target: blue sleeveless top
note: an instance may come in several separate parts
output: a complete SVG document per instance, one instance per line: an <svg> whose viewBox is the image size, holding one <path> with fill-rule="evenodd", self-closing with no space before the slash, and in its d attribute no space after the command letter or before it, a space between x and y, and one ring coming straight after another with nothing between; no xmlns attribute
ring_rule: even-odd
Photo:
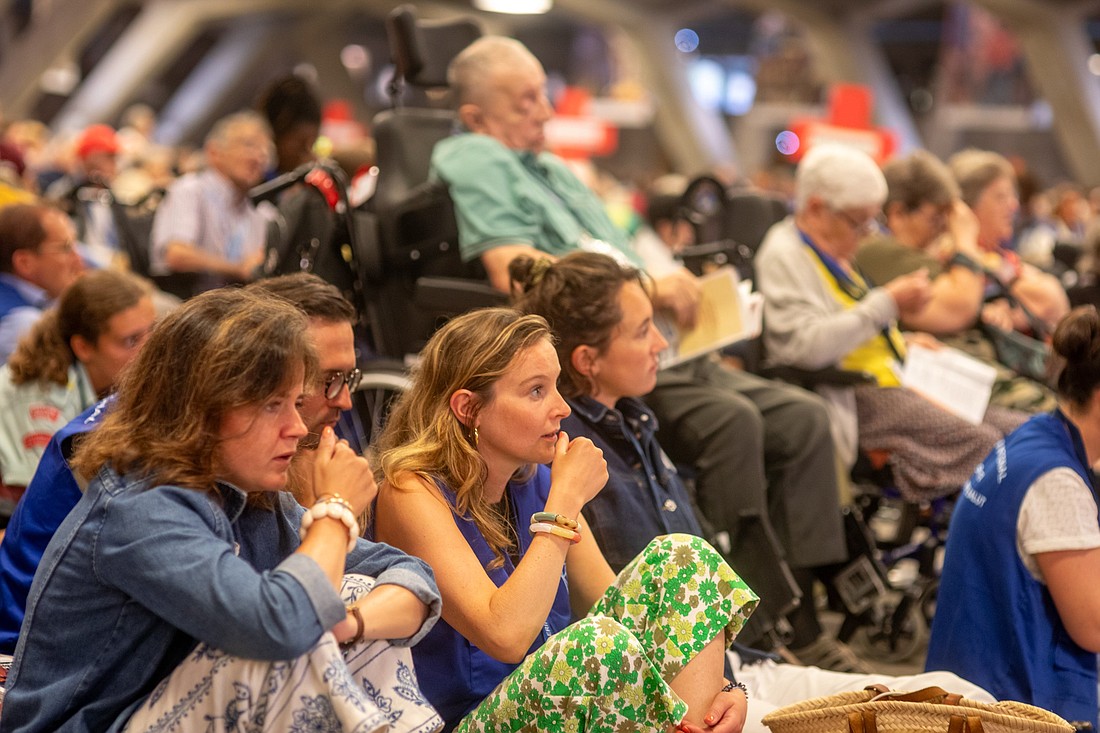
<svg viewBox="0 0 1100 733"><path fill-rule="evenodd" d="M422 691L445 721L444 731L450 731L506 677L519 666L494 659L467 640L441 618L433 629L412 649L416 672ZM544 510L550 487L550 469L539 465L534 476L526 482L509 484L506 490L513 513L513 524L517 529L520 557L529 549L532 537L527 530L530 514ZM565 628L572 620L566 576L564 567L556 596L542 631L528 651L528 655L543 645L550 636ZM459 517L455 514L455 522L484 568L493 558L493 553L469 516ZM516 568L507 554L502 566L485 572L497 587L501 587ZM440 485L440 490L453 505L456 496L448 487Z"/></svg>
<svg viewBox="0 0 1100 733"><path fill-rule="evenodd" d="M1064 467L1075 471L1096 495L1079 431L1059 410L1051 414L1037 415L998 444L964 486L952 518L925 668L949 670L985 688L999 699L1017 700L1046 708L1071 721L1088 721L1097 726L1097 656L1073 642L1059 616L1048 588L1033 578L1016 551L1016 526L1021 504L1034 481L1053 468Z"/></svg>

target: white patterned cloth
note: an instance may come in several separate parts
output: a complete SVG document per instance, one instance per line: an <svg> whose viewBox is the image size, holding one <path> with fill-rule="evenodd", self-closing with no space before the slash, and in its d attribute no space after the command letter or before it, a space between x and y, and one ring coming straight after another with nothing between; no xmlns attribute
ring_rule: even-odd
<svg viewBox="0 0 1100 733"><path fill-rule="evenodd" d="M213 732L353 733L430 733L442 727L442 721L421 694L414 671L409 648L396 647L384 640L366 640L342 652L332 633L327 631L309 652L291 661L270 661L242 659L202 644L155 689L130 718L124 730L130 732L166 733L199 730ZM345 603L353 603L373 587L374 579L360 575L347 575L341 593Z"/></svg>

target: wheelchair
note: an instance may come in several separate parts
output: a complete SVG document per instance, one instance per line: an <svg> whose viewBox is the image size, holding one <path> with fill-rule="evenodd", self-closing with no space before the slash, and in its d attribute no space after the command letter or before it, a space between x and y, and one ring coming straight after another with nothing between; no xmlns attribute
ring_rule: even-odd
<svg viewBox="0 0 1100 733"><path fill-rule="evenodd" d="M428 99L426 91L446 89L446 69L452 57L481 34L480 27L465 19L441 22L418 21L411 5L394 9L386 23L395 65L395 77L389 88L395 105L374 117L373 126L377 144L379 173L376 192L365 215L373 220L355 247L363 289L362 296L372 342L380 356L407 361L445 319L474 308L506 304L506 296L491 287L479 263L461 263L453 205L444 184L429 179L430 155L435 143L451 134L456 124L452 111L413 105L408 99ZM756 552L772 570L747 580L770 602L757 611L741 638L783 637L784 616L798 604L800 595L768 523L758 516L745 515L738 536L751 537ZM721 536L714 543L721 548Z"/></svg>
<svg viewBox="0 0 1100 733"><path fill-rule="evenodd" d="M836 638L846 643L852 642L869 658L887 662L906 661L924 648L934 612L939 569L952 503L948 498L916 503L904 500L894 489L886 455L860 456L852 475L853 505L842 508L850 561L834 576L831 603L844 617ZM693 179L683 191L677 211L693 227L697 244L683 249L684 265L697 272L725 263L734 267L743 279L753 278L753 259L768 229L788 215L786 203L774 195L724 184L708 175ZM809 389L819 385L853 386L870 381L869 375L832 368L812 371L788 367L765 366L762 338L738 345L736 355L752 372Z"/></svg>

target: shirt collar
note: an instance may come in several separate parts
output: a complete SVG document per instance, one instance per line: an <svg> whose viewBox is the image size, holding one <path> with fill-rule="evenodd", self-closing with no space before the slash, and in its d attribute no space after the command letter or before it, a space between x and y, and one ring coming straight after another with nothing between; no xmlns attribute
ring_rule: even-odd
<svg viewBox="0 0 1100 733"><path fill-rule="evenodd" d="M616 404L615 408L610 408L587 394L573 399L568 400L574 411L583 419L592 424L611 422L618 424L628 422L645 426L646 432L657 431L658 424L655 414L639 399L631 397L622 398Z"/></svg>
<svg viewBox="0 0 1100 733"><path fill-rule="evenodd" d="M205 179L205 184L212 195L222 201L228 206L235 208L246 208L249 204L249 199L247 195L243 196L232 182L216 169L211 167L203 170L200 175Z"/></svg>
<svg viewBox="0 0 1100 733"><path fill-rule="evenodd" d="M33 305L43 307L49 304L50 298L44 289L22 278L10 273L0 273L0 281L11 286L27 301Z"/></svg>
<svg viewBox="0 0 1100 733"><path fill-rule="evenodd" d="M224 510L231 523L234 522L239 518L246 508L248 496L246 492L227 482L221 481L216 481L216 488L223 501Z"/></svg>

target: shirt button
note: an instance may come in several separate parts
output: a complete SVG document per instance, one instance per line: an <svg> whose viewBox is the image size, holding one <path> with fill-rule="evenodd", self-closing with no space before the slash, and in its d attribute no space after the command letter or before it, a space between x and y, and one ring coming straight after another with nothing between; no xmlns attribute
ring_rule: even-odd
<svg viewBox="0 0 1100 733"><path fill-rule="evenodd" d="M675 512L677 509L677 505L675 501L671 499L666 499L663 506L664 510L670 512Z"/></svg>

